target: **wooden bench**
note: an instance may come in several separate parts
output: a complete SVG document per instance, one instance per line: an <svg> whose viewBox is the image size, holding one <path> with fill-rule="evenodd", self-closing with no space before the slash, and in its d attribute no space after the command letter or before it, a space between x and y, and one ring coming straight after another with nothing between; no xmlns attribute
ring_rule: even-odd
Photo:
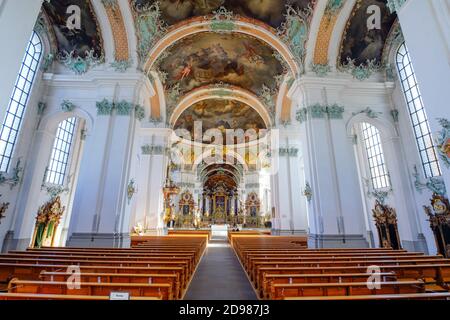
<svg viewBox="0 0 450 320"><path fill-rule="evenodd" d="M319 297L315 296L309 297L285 297L284 300L321 300L319 301L328 300L450 300L450 291L445 293L424 293L402 294L398 294L376 295L363 295L341 296L329 296Z"/></svg>
<svg viewBox="0 0 450 320"><path fill-rule="evenodd" d="M372 283L374 286L378 284L379 288L369 288L367 282L326 283L309 283L287 284L275 284L271 285L270 300L279 300L288 297L313 296L342 296L380 294L395 294L418 293L425 293L424 281L390 281L386 282Z"/></svg>
<svg viewBox="0 0 450 320"><path fill-rule="evenodd" d="M36 281L26 280L22 280L12 279L8 287L8 293L22 293L45 294L83 295L100 296L109 296L111 292L128 292L130 296L145 297L154 297L166 300L173 300L173 292L170 284L154 284L132 283L96 283L80 282L80 288L69 288L67 282Z"/></svg>
<svg viewBox="0 0 450 320"><path fill-rule="evenodd" d="M110 296L103 296L73 295L49 294L43 294L21 293L0 293L0 300L88 300L86 301L93 300L110 300ZM131 296L129 300L143 300L147 301L162 300L157 297L135 297Z"/></svg>

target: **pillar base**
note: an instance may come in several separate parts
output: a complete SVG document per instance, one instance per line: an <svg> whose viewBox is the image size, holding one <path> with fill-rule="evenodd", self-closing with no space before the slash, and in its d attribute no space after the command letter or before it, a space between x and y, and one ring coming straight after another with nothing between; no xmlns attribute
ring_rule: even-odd
<svg viewBox="0 0 450 320"><path fill-rule="evenodd" d="M427 255L429 252L426 240L423 234L419 234L417 238L417 240L403 240L401 241L403 249L413 252L422 252Z"/></svg>
<svg viewBox="0 0 450 320"><path fill-rule="evenodd" d="M308 248L369 248L369 244L366 239L363 235L325 235L309 234L308 241Z"/></svg>
<svg viewBox="0 0 450 320"><path fill-rule="evenodd" d="M2 252L5 253L9 251L16 250L22 251L27 249L30 246L31 238L20 239L14 238L14 232L12 231L8 231L5 236L3 243Z"/></svg>
<svg viewBox="0 0 450 320"><path fill-rule="evenodd" d="M78 247L91 248L89 247L98 248L102 247L121 248L129 248L131 245L131 239L128 233L117 234L107 233L73 233L69 238L66 244L67 247Z"/></svg>
<svg viewBox="0 0 450 320"><path fill-rule="evenodd" d="M288 230L272 229L271 232L272 235L281 236L307 236L307 231L305 230Z"/></svg>

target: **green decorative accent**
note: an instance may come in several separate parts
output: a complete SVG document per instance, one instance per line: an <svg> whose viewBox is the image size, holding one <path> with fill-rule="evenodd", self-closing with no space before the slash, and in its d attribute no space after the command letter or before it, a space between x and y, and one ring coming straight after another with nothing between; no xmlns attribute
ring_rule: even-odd
<svg viewBox="0 0 450 320"><path fill-rule="evenodd" d="M379 116L383 113L381 112L377 112L373 111L370 107L367 107L367 108L359 112L355 112L351 114L354 116L356 116L356 115L365 113L369 118L374 119L379 118Z"/></svg>
<svg viewBox="0 0 450 320"><path fill-rule="evenodd" d="M72 112L76 107L73 103L67 100L63 100L63 102L61 104L61 108L63 112Z"/></svg>
<svg viewBox="0 0 450 320"><path fill-rule="evenodd" d="M394 13L399 11L405 3L408 0L388 0L387 3L387 7L390 9L391 13Z"/></svg>
<svg viewBox="0 0 450 320"><path fill-rule="evenodd" d="M274 99L276 96L276 91L269 88L267 85L263 84L263 85L259 93L259 95L265 104L269 111L269 113L273 115L275 110L275 103Z"/></svg>
<svg viewBox="0 0 450 320"><path fill-rule="evenodd" d="M42 67L43 72L47 72L51 67L52 66L55 59L55 55L53 53L49 53L43 58L42 65L41 69Z"/></svg>
<svg viewBox="0 0 450 320"><path fill-rule="evenodd" d="M143 156L144 155L163 155L165 151L165 148L162 146L149 145L147 144L148 145L143 145L141 148Z"/></svg>
<svg viewBox="0 0 450 320"><path fill-rule="evenodd" d="M296 112L296 120L301 124L307 120L307 108L302 108Z"/></svg>
<svg viewBox="0 0 450 320"><path fill-rule="evenodd" d="M390 113L392 117L394 122L397 123L399 122L399 111L396 109L392 110L391 109Z"/></svg>
<svg viewBox="0 0 450 320"><path fill-rule="evenodd" d="M328 63L326 64L311 64L311 69L316 75L320 77L324 77L329 73L331 72L331 65L330 67Z"/></svg>
<svg viewBox="0 0 450 320"><path fill-rule="evenodd" d="M132 6L135 17L135 21L138 39L138 54L142 62L143 62L155 43L164 35L167 30L167 26L161 16L161 12L159 2L157 1L153 3L148 2L145 4L141 4L135 0L132 0Z"/></svg>
<svg viewBox="0 0 450 320"><path fill-rule="evenodd" d="M316 104L309 107L308 108L308 112L311 116L313 118L325 118L326 111L326 106L323 106L319 104Z"/></svg>
<svg viewBox="0 0 450 320"><path fill-rule="evenodd" d="M126 116L130 115L133 108L133 104L124 100L121 101L121 102L114 104L114 106L118 115L122 116Z"/></svg>
<svg viewBox="0 0 450 320"><path fill-rule="evenodd" d="M298 148L292 147L281 147L283 148L279 148L279 154L280 156L297 157L299 150Z"/></svg>
<svg viewBox="0 0 450 320"><path fill-rule="evenodd" d="M450 121L446 119L438 119L439 123L442 127L442 130L437 133L437 137L435 139L436 144L436 148L441 159L443 161L447 168L450 168Z"/></svg>
<svg viewBox="0 0 450 320"><path fill-rule="evenodd" d="M104 62L104 57L99 57L95 56L95 50L86 51L86 57L84 58L77 56L74 51L69 52L65 51L59 55L59 60L67 67L74 72L79 75L86 73L90 69Z"/></svg>
<svg viewBox="0 0 450 320"><path fill-rule="evenodd" d="M144 107L143 107L140 105L136 105L135 108L135 115L136 119L139 119L137 120L142 121L145 117L145 111Z"/></svg>
<svg viewBox="0 0 450 320"><path fill-rule="evenodd" d="M345 110L345 108L336 104L334 104L326 107L326 111L330 119L343 119L343 114Z"/></svg>
<svg viewBox="0 0 450 320"><path fill-rule="evenodd" d="M285 128L290 125L291 125L291 121L289 120L281 120L281 122L280 122L283 127Z"/></svg>
<svg viewBox="0 0 450 320"><path fill-rule="evenodd" d="M153 117L150 117L149 122L153 124L158 124L163 122L163 121L162 117L157 118Z"/></svg>
<svg viewBox="0 0 450 320"><path fill-rule="evenodd" d="M313 192L311 187L309 183L310 182L306 182L305 187L303 191L303 195L306 197L308 202L311 202L313 196Z"/></svg>
<svg viewBox="0 0 450 320"><path fill-rule="evenodd" d="M370 198L374 198L380 202L383 206L386 202L386 200L391 193L393 192L393 188L385 189L374 189L371 182L370 183L370 179L363 179L368 191L367 192L367 196ZM388 174L388 178L390 181L390 177Z"/></svg>
<svg viewBox="0 0 450 320"><path fill-rule="evenodd" d="M128 204L130 204L131 200L136 192L137 194L137 189L135 185L135 180L133 179L132 178L128 184L127 189L127 194Z"/></svg>
<svg viewBox="0 0 450 320"><path fill-rule="evenodd" d="M328 0L328 2L325 10L325 14L328 16L334 16L339 13L340 10L343 6L346 0Z"/></svg>
<svg viewBox="0 0 450 320"><path fill-rule="evenodd" d="M308 7L302 10L295 10L292 6L286 5L287 13L285 14L286 20L277 31L277 35L290 49L301 68L304 64L304 59L306 55L306 44L309 33L309 24L314 10L310 3Z"/></svg>
<svg viewBox="0 0 450 320"><path fill-rule="evenodd" d="M210 26L211 31L220 33L223 32L231 32L235 30L236 28L235 23L233 19L233 12L229 11L224 7L223 6L218 9L218 10L213 12L214 14L213 18L211 19Z"/></svg>
<svg viewBox="0 0 450 320"><path fill-rule="evenodd" d="M128 60L115 61L110 64L110 65L115 71L123 73L132 66L133 63L132 59L130 59Z"/></svg>
<svg viewBox="0 0 450 320"><path fill-rule="evenodd" d="M105 99L100 102L97 102L96 104L97 110L97 114L102 116L106 116L111 115L114 108L114 104L106 99Z"/></svg>
<svg viewBox="0 0 450 320"><path fill-rule="evenodd" d="M0 185L9 184L11 190L19 184L20 184L22 179L20 175L23 170L23 167L21 167L21 159L19 158L15 166L12 171L13 171L11 176L9 177L5 176L4 172L0 172Z"/></svg>
<svg viewBox="0 0 450 320"><path fill-rule="evenodd" d="M347 59L347 63L346 63L341 67L343 71L345 71L353 75L354 78L359 80L362 81L368 79L373 73L381 71L383 68L380 64L376 62L376 59L371 60L367 60L365 64L362 64L356 67L355 60L348 57Z"/></svg>
<svg viewBox="0 0 450 320"><path fill-rule="evenodd" d="M37 112L39 116L42 116L44 113L47 107L46 103L42 102L39 102L38 105L38 112Z"/></svg>
<svg viewBox="0 0 450 320"><path fill-rule="evenodd" d="M46 193L51 197L49 198L54 199L64 193L68 194L67 193L71 190L67 187L65 187L61 185L54 185L46 184L41 187L46 190Z"/></svg>
<svg viewBox="0 0 450 320"><path fill-rule="evenodd" d="M415 185L416 190L420 193L425 189L427 189L433 193L435 193L439 195L444 196L446 195L446 187L444 181L439 177L435 177L429 178L426 182L422 182L420 178L418 170L416 164L413 168L414 185Z"/></svg>

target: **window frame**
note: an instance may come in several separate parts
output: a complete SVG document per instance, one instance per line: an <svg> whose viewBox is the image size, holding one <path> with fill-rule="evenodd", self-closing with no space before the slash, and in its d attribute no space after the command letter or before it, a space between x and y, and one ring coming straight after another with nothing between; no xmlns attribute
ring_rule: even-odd
<svg viewBox="0 0 450 320"><path fill-rule="evenodd" d="M27 106L29 102L35 82L36 75L39 71L39 66L41 62L44 51L44 46L42 40L36 31L33 32L27 46L14 87L12 91L4 119L0 128L0 172L5 173L9 171L14 154L23 124Z"/></svg>
<svg viewBox="0 0 450 320"><path fill-rule="evenodd" d="M400 82L402 87L402 92L407 106L413 133L416 142L416 146L421 162L423 172L426 178L438 177L442 175L442 170L439 162L425 108L419 86L409 52L405 41L397 49L395 60Z"/></svg>

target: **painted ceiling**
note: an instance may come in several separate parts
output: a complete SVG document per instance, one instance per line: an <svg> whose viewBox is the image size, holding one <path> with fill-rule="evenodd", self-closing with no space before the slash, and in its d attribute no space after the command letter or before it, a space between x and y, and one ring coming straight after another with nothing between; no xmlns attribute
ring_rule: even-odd
<svg viewBox="0 0 450 320"><path fill-rule="evenodd" d="M89 0L59 0L50 2L44 1L43 5L44 11L48 19L52 31L57 43L57 49L60 54L73 52L75 57L80 57L85 58L88 52L92 52L94 56L99 58L103 56L102 40L97 20L91 4ZM69 29L67 26L67 20L72 15L67 13L68 8L73 5L78 6L81 10L81 29Z"/></svg>
<svg viewBox="0 0 450 320"><path fill-rule="evenodd" d="M253 108L238 101L222 99L209 99L197 103L185 110L178 119L175 124L174 129L185 129L189 131L192 137L194 136L194 124L197 120L201 122L203 135L208 129L218 129L224 134L223 138L223 142L226 142L226 129L241 129L245 131L249 129L253 129L257 132L261 129L265 129L266 125L260 115Z"/></svg>
<svg viewBox="0 0 450 320"><path fill-rule="evenodd" d="M191 18L211 14L222 6L235 14L242 16L259 20L275 28L280 27L285 20L284 13L285 15L287 5L292 6L296 10L305 8L313 1L309 0L159 0L160 8L162 12L162 18L167 24L172 25ZM132 0L135 7L141 7L153 4L155 0Z"/></svg>
<svg viewBox="0 0 450 320"><path fill-rule="evenodd" d="M168 75L165 85L169 88L179 85L182 93L186 93L196 88L207 85L222 83L238 86L258 94L264 85L273 90L277 87L276 77L284 72L283 66L274 56L274 50L264 43L252 37L241 34L222 34L209 32L189 36L178 42L167 52L166 57L159 65L160 70Z"/></svg>
<svg viewBox="0 0 450 320"><path fill-rule="evenodd" d="M352 15L345 30L342 43L340 57L340 62L342 65L346 64L348 58L354 59L355 65L359 66L369 61L373 61L377 63L381 62L386 40L393 25L397 17L396 14L391 14L386 5L387 0L359 0L353 11ZM367 12L370 5L376 5L380 7L381 11L381 28L369 30L367 21L370 16Z"/></svg>

